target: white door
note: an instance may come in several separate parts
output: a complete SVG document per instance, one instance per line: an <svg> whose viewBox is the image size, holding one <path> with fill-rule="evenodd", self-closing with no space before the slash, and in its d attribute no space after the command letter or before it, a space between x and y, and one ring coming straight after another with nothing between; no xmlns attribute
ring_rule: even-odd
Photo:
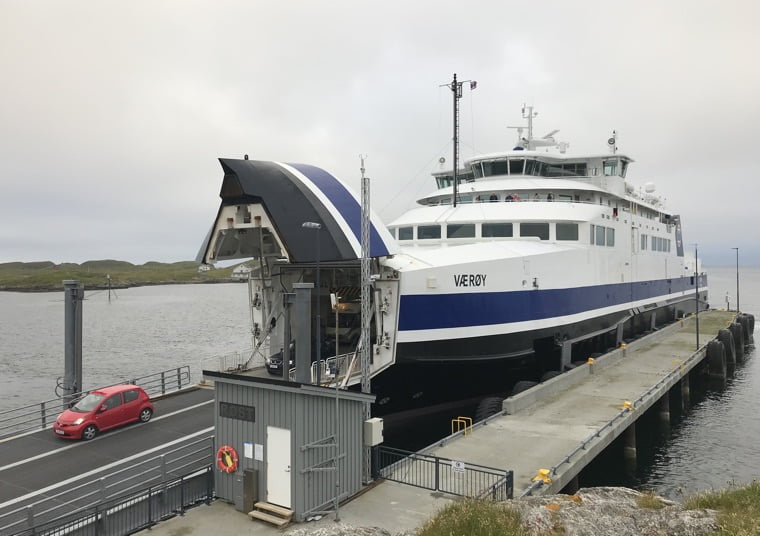
<svg viewBox="0 0 760 536"><path fill-rule="evenodd" d="M290 430L269 426L267 426L267 502L288 508L291 508L291 461Z"/></svg>

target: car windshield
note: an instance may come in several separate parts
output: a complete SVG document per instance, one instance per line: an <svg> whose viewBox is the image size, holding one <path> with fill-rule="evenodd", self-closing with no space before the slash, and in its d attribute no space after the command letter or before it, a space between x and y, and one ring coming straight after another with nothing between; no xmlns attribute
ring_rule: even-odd
<svg viewBox="0 0 760 536"><path fill-rule="evenodd" d="M91 411L97 407L98 405L106 396L99 394L90 393L82 399L75 404L71 409L72 411L86 413Z"/></svg>

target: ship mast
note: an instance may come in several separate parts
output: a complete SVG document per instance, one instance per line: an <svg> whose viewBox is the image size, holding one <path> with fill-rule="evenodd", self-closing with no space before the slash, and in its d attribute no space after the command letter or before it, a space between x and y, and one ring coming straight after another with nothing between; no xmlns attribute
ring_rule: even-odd
<svg viewBox="0 0 760 536"><path fill-rule="evenodd" d="M451 89L453 97L453 151L453 206L456 208L458 196L458 178L459 156L459 100L462 96L462 87L465 82L469 82L471 91L476 88L477 82L472 80L458 81L456 73L454 73L452 82L444 85Z"/></svg>

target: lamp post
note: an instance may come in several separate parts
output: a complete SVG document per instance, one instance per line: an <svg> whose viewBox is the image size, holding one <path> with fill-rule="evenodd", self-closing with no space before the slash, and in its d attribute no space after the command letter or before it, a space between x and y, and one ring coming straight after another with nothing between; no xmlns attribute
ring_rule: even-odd
<svg viewBox="0 0 760 536"><path fill-rule="evenodd" d="M698 351L700 346L699 341L699 283L698 260L698 247L695 243L695 268L694 266L695 274L695 307L696 329L696 348Z"/></svg>
<svg viewBox="0 0 760 536"><path fill-rule="evenodd" d="M739 248L737 247L731 248L736 251L736 306L737 314L740 310L739 293Z"/></svg>
<svg viewBox="0 0 760 536"><path fill-rule="evenodd" d="M334 297L335 325L335 355L334 362L333 379L335 383L335 404L334 423L336 451L335 469L336 473L335 480L335 496L334 500L335 518L336 522L340 520L339 513L340 477L338 453L339 455L339 435L338 431L339 425L339 377L338 379L339 363L338 359L339 353L339 321L340 297L336 294L330 294Z"/></svg>
<svg viewBox="0 0 760 536"><path fill-rule="evenodd" d="M302 227L308 229L314 229L316 232L316 280L315 284L316 290L316 332L315 336L316 340L316 360L317 364L316 377L317 386L321 384L321 365L320 324L321 320L320 315L320 304L319 302L320 296L320 231L322 226L319 222L302 222Z"/></svg>

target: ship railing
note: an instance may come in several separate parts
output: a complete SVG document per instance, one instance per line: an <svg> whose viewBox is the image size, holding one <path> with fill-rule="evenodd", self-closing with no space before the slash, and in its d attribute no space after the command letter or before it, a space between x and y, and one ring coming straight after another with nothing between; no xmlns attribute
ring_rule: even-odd
<svg viewBox="0 0 760 536"><path fill-rule="evenodd" d="M316 383L318 376L322 385L334 385L336 380L341 384L340 387L346 387L351 378L359 376L361 372L357 357L359 351L353 351L336 356L333 356L323 360L312 362L310 371L311 383ZM295 381L296 369L292 368L289 372L290 381Z"/></svg>
<svg viewBox="0 0 760 536"><path fill-rule="evenodd" d="M73 486L62 486L60 492L48 494L32 502L26 502L11 510L0 512L0 534L26 535L78 533L89 525L93 530L80 532L88 534L129 534L152 525L159 520L183 513L186 508L202 501L209 502L214 498L213 446L214 436L206 436L180 445L157 456L148 456L144 461L124 463L124 467L104 474L101 478L86 480Z"/></svg>
<svg viewBox="0 0 760 536"><path fill-rule="evenodd" d="M249 364L253 363L253 366L264 366L264 356L260 353L260 359L254 359L261 347L256 348L230 352L225 354L214 356L206 357L200 360L200 370L209 370L221 372L238 372L248 370Z"/></svg>
<svg viewBox="0 0 760 536"><path fill-rule="evenodd" d="M95 390L114 385L125 384L133 384L142 387L152 399L187 387L191 382L190 369L188 365L180 367L166 370L141 377L127 379L95 388L16 408L0 411L0 438L2 438L51 427L58 415L74 402Z"/></svg>
<svg viewBox="0 0 760 536"><path fill-rule="evenodd" d="M373 455L374 478L380 478L412 486L457 496L497 501L503 501L513 498L514 472L421 453L410 452L380 445L374 448Z"/></svg>

